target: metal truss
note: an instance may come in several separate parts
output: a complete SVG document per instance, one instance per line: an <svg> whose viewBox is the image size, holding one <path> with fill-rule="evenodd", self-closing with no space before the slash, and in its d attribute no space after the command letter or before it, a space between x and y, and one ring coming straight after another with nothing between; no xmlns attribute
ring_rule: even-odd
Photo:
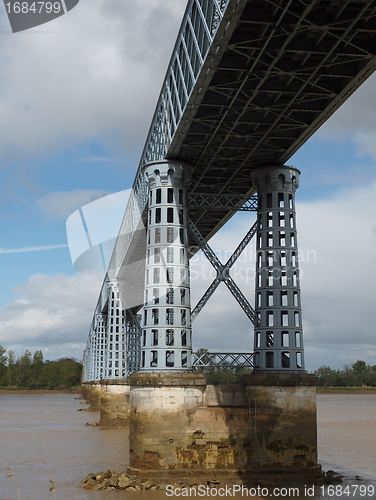
<svg viewBox="0 0 376 500"><path fill-rule="evenodd" d="M127 372L129 376L132 373L136 373L140 370L141 362L141 345L142 329L138 317L131 309L127 309L126 314L130 316L126 320L127 349Z"/></svg>
<svg viewBox="0 0 376 500"><path fill-rule="evenodd" d="M148 202L143 166L151 161L179 158L192 165L193 176L188 193L193 201L189 213L199 231L207 241L230 219L237 209L243 209L242 200L249 200L255 191L251 174L254 169L269 165L284 164L357 89L376 70L376 0L300 0L189 0L141 157L130 197L97 306L97 313L105 310L107 297L106 282L115 278L132 259L137 235L144 230L142 219ZM250 317L251 311L230 278L225 282ZM224 193L233 193L238 199L223 199ZM217 198L211 204L209 194ZM209 193L204 201L199 195Z"/></svg>
<svg viewBox="0 0 376 500"><path fill-rule="evenodd" d="M133 191L126 209L108 271L110 278L115 278L132 244L133 237L139 227L140 220L148 202L147 184L144 177L143 166L151 162L163 159L168 156L169 147L183 116L207 58L225 11L231 0L189 0L163 85L143 151L133 186Z"/></svg>
<svg viewBox="0 0 376 500"><path fill-rule="evenodd" d="M204 352L197 352L193 353L193 368L215 367L224 368L222 367L234 368L238 367L253 368L254 364L254 353L211 353L206 351Z"/></svg>
<svg viewBox="0 0 376 500"><path fill-rule="evenodd" d="M194 210L205 209L213 210L226 208L227 210L244 211L257 211L258 201L257 195L255 195L245 201L244 196L224 194L218 195L214 194L193 193L188 196L188 207L190 211Z"/></svg>
<svg viewBox="0 0 376 500"><path fill-rule="evenodd" d="M215 291L221 282L224 282L239 304L253 324L257 325L258 319L256 314L252 306L231 277L229 273L231 268L257 231L258 225L258 221L256 221L225 265L223 265L208 244L192 221L188 218L188 226L203 252L217 272L217 276L207 290L194 309L191 314L191 321L193 322Z"/></svg>

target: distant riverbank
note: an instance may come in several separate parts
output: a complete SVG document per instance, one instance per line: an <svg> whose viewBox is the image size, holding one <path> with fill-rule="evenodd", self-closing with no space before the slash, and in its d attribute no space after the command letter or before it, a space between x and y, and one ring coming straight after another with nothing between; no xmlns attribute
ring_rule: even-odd
<svg viewBox="0 0 376 500"><path fill-rule="evenodd" d="M376 387L322 387L318 387L317 389L317 393L320 394L350 394L348 393L355 394L366 394L375 393L376 395Z"/></svg>
<svg viewBox="0 0 376 500"><path fill-rule="evenodd" d="M75 386L75 387L56 389L34 389L0 388L0 395L4 394L33 394L38 395L49 394L70 393L81 394L81 386ZM320 394L365 394L376 393L376 387L324 387L317 387L317 393Z"/></svg>
<svg viewBox="0 0 376 500"><path fill-rule="evenodd" d="M64 393L70 393L81 394L81 389L80 385L75 387L58 389L15 389L17 388L8 389L0 388L0 395L7 395L11 394L24 395L26 394L31 395L59 394Z"/></svg>

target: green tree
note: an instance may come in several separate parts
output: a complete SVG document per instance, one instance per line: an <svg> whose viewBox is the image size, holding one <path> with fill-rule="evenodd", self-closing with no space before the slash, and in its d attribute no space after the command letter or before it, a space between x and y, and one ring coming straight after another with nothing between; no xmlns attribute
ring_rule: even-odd
<svg viewBox="0 0 376 500"><path fill-rule="evenodd" d="M351 365L354 374L357 379L357 385L361 386L365 384L365 379L367 372L367 366L366 362L361 360L357 360L356 362Z"/></svg>
<svg viewBox="0 0 376 500"><path fill-rule="evenodd" d="M20 387L30 387L32 382L32 373L33 375L32 366L32 353L27 349L24 354L19 359L19 372L18 370L19 376L18 376Z"/></svg>
<svg viewBox="0 0 376 500"><path fill-rule="evenodd" d="M43 387L47 385L47 381L45 376L45 372L43 360L43 355L42 351L38 350L33 353L32 368L32 375L30 383L30 388L38 388Z"/></svg>
<svg viewBox="0 0 376 500"><path fill-rule="evenodd" d="M0 386L5 385L6 381L7 362L6 349L2 346L0 344Z"/></svg>
<svg viewBox="0 0 376 500"><path fill-rule="evenodd" d="M325 365L315 370L314 374L318 377L319 380L318 385L322 387L334 387L338 385L338 372Z"/></svg>
<svg viewBox="0 0 376 500"><path fill-rule="evenodd" d="M6 375L7 385L10 386L16 385L16 377L15 368L16 360L15 353L11 350L9 350L8 353L7 373Z"/></svg>

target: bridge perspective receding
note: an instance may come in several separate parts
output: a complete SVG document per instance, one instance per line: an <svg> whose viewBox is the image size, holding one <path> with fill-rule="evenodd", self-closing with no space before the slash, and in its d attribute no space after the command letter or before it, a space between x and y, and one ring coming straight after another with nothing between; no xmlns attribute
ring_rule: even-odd
<svg viewBox="0 0 376 500"><path fill-rule="evenodd" d="M261 374L305 373L295 197L300 171L286 164L292 156L376 69L376 0L189 0L135 177L133 188L95 310L84 355L84 382L124 379L133 373L190 373L195 366L246 366ZM254 326L254 346L248 353L192 353L193 321L223 281ZM227 263L220 262L208 242L237 211L255 212L243 239ZM251 305L231 276L231 267L252 239L256 238L256 267L255 304ZM200 248L216 270L217 276L196 306L191 308L189 260Z"/></svg>

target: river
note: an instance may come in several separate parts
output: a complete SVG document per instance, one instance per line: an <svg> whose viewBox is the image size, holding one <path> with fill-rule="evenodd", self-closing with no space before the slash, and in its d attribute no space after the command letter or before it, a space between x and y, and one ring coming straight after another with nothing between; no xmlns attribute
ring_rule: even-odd
<svg viewBox="0 0 376 500"><path fill-rule="evenodd" d="M132 493L125 491L102 492L83 490L78 483L90 472L97 472L108 468L119 471L127 469L129 454L127 431L120 429L101 429L84 425L99 420L99 413L77 410L88 408L77 394L63 393L31 394L15 394L1 393L0 401L0 500L18 500L15 479L21 500L53 500L55 494L57 500L124 500L133 498L155 500L170 498L163 492L151 491ZM376 485L376 393L362 394L317 394L319 460L325 470L332 469L345 475L347 484ZM326 489L324 498L372 498L368 495L360 495L328 496ZM53 472L56 489L49 492ZM320 491L316 486L315 499L320 498ZM8 464L12 470L15 477L9 477ZM363 481L356 480L356 475L361 476Z"/></svg>

